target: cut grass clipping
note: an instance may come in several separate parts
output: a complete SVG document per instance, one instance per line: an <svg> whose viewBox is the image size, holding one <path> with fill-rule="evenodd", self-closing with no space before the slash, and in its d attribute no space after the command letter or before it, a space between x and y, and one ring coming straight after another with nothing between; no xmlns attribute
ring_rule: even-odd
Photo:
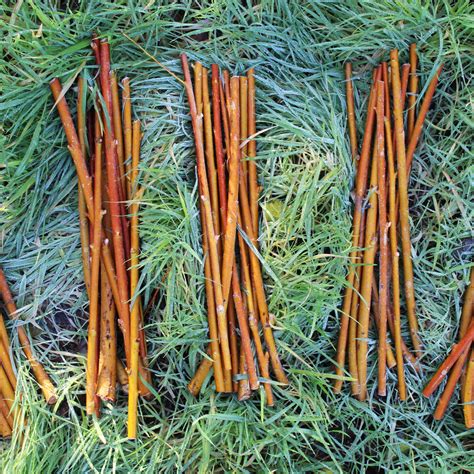
<svg viewBox="0 0 474 474"><path fill-rule="evenodd" d="M473 251L472 162L468 144L474 140L471 113L474 56L470 52L472 2L300 2L287 0L250 2L159 2L32 0L2 3L0 28L3 53L0 57L2 155L0 159L0 259L18 310L17 320L4 319L11 340L10 355L17 369L17 402L28 422L7 441L0 446L0 469L6 473L109 472L389 472L412 471L466 472L473 470L472 435L465 428L457 387L442 421L432 419L438 398L424 398L421 391L447 355L458 334L464 290L468 284ZM418 359L419 373L405 363L407 402L399 401L395 368L387 371L386 397L377 397L377 331L371 327L368 339L368 402L362 403L345 390L336 396L332 391L341 302L352 244L351 231L353 169L347 123L344 64L351 61L354 87L354 112L361 135L373 69L396 47L404 63L411 43L417 42L418 94L415 101L417 113L438 64L445 64L414 157L408 188L416 311L424 353ZM215 393L212 373L205 380L198 398L186 389L204 357L209 342L194 139L179 55L186 50L190 63L215 64L232 76L241 76L254 67L256 84L257 158L260 215L258 248L270 314L276 314L273 332L290 385L271 384L276 404L268 408L263 389L243 404L234 396ZM98 69L90 54L91 31L110 41L112 66L118 78L131 77L133 114L143 124L137 189L144 190L139 202L140 257L138 290L143 300L152 400L138 403L138 440L125 440L128 414L126 393L118 389L115 403L101 400L101 418L85 416L85 378L89 305L82 267L77 175L49 89L49 81L56 76L64 87L72 116L77 121L77 79L82 76L88 85L88 109L92 106ZM21 325L27 331L34 354L56 385L58 403L47 407L20 348L16 329ZM403 296L401 303L402 337L412 349ZM124 34L139 44L177 77L167 74ZM122 342L117 344L123 361Z"/></svg>

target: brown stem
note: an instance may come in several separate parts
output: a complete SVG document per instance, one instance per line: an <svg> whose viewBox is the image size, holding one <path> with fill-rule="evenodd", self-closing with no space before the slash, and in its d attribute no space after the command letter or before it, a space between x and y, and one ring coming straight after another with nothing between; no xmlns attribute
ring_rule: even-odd
<svg viewBox="0 0 474 474"><path fill-rule="evenodd" d="M251 389L249 381L245 359L245 355L241 349L240 358L240 371L239 369L240 374L246 376L239 381L238 398L239 401L245 401L251 397Z"/></svg>

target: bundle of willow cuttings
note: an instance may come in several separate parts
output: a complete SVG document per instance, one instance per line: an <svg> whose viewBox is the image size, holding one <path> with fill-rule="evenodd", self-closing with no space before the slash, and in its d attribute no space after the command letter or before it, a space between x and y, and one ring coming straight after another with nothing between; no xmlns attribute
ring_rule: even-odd
<svg viewBox="0 0 474 474"><path fill-rule="evenodd" d="M470 278L470 283L465 294L460 323L459 336L459 342L452 349L450 353L434 375L423 391L423 396L430 397L439 386L449 372L448 380L436 407L434 414L434 418L438 420L442 419L444 415L455 390L457 383L461 378L461 398L463 405L465 424L467 428L474 428L474 348L472 348L472 343L474 336L474 269L471 269Z"/></svg>
<svg viewBox="0 0 474 474"><path fill-rule="evenodd" d="M11 436L14 428L21 418L20 408L18 404L15 404L15 393L17 385L17 379L14 367L14 363L10 356L10 342L2 314L0 314L0 434L3 438ZM43 366L36 358L33 353L29 338L23 326L17 324L17 333L20 344L46 400L47 404L54 404L57 400L56 390ZM13 320L17 319L17 309L3 270L0 267L0 294L4 304L6 312L9 318Z"/></svg>
<svg viewBox="0 0 474 474"><path fill-rule="evenodd" d="M403 360L407 359L416 370L416 362L421 350L416 313L409 220L408 183L413 158L441 71L441 65L427 87L423 99L418 100L418 78L416 44L411 44L409 55L409 64L404 64L400 73L398 50L392 50L390 54L390 65L384 62L375 69L370 93L364 134L360 152L358 148L351 64L346 64L346 76L349 132L352 156L356 169L355 202L353 215L351 265L347 278L341 317L341 324L336 357L336 370L337 378L334 388L336 393L341 392L347 353L353 395L364 401L367 396L367 362L371 305L373 309L373 318L378 334L378 395L386 396L386 370L396 366L399 396L402 401L407 397ZM401 293L399 255L399 243L401 248L405 302L413 352L409 349L402 336L401 327ZM395 348L393 349L388 339L389 331ZM378 251L378 267L375 273Z"/></svg>
<svg viewBox="0 0 474 474"><path fill-rule="evenodd" d="M132 121L131 93L130 80L126 77L121 82L122 90L120 102L119 86L116 74L111 68L109 43L93 38L92 46L99 72L96 85L86 83L84 78L79 78L78 85L76 125L73 120L58 78L53 79L50 85L64 129L70 153L76 167L79 184L79 209L84 281L89 300L89 314L86 379L86 414L100 416L100 399L115 402L117 380L128 392L128 438L136 438L138 395L149 396L151 377L148 368L142 304L138 290L139 268L138 206L141 194L137 181L141 138L141 126L138 120ZM125 362L119 356L116 333L116 318L122 334ZM89 111L87 105L88 89L94 90L96 86L99 90Z"/></svg>
<svg viewBox="0 0 474 474"><path fill-rule="evenodd" d="M212 64L210 72L198 62L194 64L194 83L192 77L185 53L181 58L195 141L200 213L209 335L208 357L204 358L188 388L196 396L212 367L217 392L237 392L239 401L247 399L263 384L267 404L271 406L274 402L270 378L270 364L278 382L286 385L288 381L278 355L266 299L261 264L257 255L259 227L258 183L257 179L256 152L255 76L253 68L243 77L231 77L226 70L221 77L218 65ZM254 361L253 348L257 356ZM261 340L260 324L263 336Z"/></svg>

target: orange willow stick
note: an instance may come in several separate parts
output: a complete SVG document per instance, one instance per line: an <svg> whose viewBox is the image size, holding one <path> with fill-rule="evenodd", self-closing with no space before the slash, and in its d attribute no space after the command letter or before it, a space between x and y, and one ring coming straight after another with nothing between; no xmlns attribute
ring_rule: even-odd
<svg viewBox="0 0 474 474"><path fill-rule="evenodd" d="M249 384L251 389L255 390L259 387L259 383L257 375L251 347L247 312L244 308L240 287L240 283L236 267L234 264L232 278L233 298L241 335L241 343L240 348L245 360L245 368L248 375Z"/></svg>
<svg viewBox="0 0 474 474"><path fill-rule="evenodd" d="M440 398L433 417L438 420L442 419L454 392L456 385L462 374L465 364L468 359L470 351L466 350L456 362L450 374L445 388ZM474 270L471 270L471 274L470 283L466 291L460 324L459 336L460 340L465 334L472 318L474 297ZM464 397L464 382L462 385L461 392L463 403L467 403Z"/></svg>
<svg viewBox="0 0 474 474"><path fill-rule="evenodd" d="M372 296L371 300L372 312L373 317L377 331L378 331L380 318L379 308L379 304L378 285L375 278L372 281ZM397 365L395 356L389 341L386 341L386 353L387 351L386 360L386 366L389 370ZM387 314L388 312L388 306L387 308ZM374 252L377 253L377 250Z"/></svg>
<svg viewBox="0 0 474 474"><path fill-rule="evenodd" d="M226 306L227 304L231 282L235 251L235 246L237 223L238 197L240 180L239 173L240 149L239 151L240 137L239 98L239 77L232 77L230 82L231 94L229 104L229 108L231 112L230 119L230 137L231 141L229 149L228 168L228 174L229 178L228 183L227 214L225 227L224 246L224 250L222 262L222 275L223 293Z"/></svg>
<svg viewBox="0 0 474 474"><path fill-rule="evenodd" d="M131 165L132 143L132 121L131 102L130 79L127 77L122 80L123 91L122 92L123 118L124 148L124 157L126 172L126 192L127 190L126 198L130 200L131 194L131 187L130 180L131 170L130 172Z"/></svg>
<svg viewBox="0 0 474 474"><path fill-rule="evenodd" d="M200 364L194 376L189 383L187 387L189 392L194 396L198 395L201 389L203 383L207 376L207 375L213 366L213 360L209 358L205 357ZM210 357L211 355L211 350L209 346L207 352Z"/></svg>
<svg viewBox="0 0 474 474"><path fill-rule="evenodd" d="M0 340L0 362L4 369L7 375L9 381L15 390L17 383L17 379L15 374L10 356L8 349L8 346L5 346L4 342Z"/></svg>
<svg viewBox="0 0 474 474"><path fill-rule="evenodd" d="M248 248L241 234L238 235L242 272L242 277L244 289L246 296L248 316L248 321L254 342L261 374L265 379L270 380L268 361L263 349L258 329L257 310L254 305L254 299L248 260ZM266 395L266 401L268 406L273 406L274 402L272 390L270 383L264 383L264 388Z"/></svg>
<svg viewBox="0 0 474 474"><path fill-rule="evenodd" d="M50 379L41 363L34 357L28 336L22 326L17 326L17 329L20 343L33 371L36 378L42 390L44 396L48 404L53 404L57 401L57 397L55 389ZM0 292L10 319L15 320L17 309L14 302L3 271L0 267Z"/></svg>
<svg viewBox="0 0 474 474"><path fill-rule="evenodd" d="M278 381L283 384L288 384L288 380L285 374L283 367L279 358L277 349L269 319L268 307L266 299L260 262L256 254L250 249L249 253L251 266L251 275L256 295L257 305L262 326L264 338L270 357L273 370ZM245 232L253 245L256 246L256 238L253 227L247 192L243 188L240 193L240 209Z"/></svg>
<svg viewBox="0 0 474 474"><path fill-rule="evenodd" d="M239 401L245 401L251 397L251 390L249 380L247 374L247 368L245 362L245 357L242 350L240 356L240 371L239 369L240 374L247 376L239 381L238 398Z"/></svg>
<svg viewBox="0 0 474 474"><path fill-rule="evenodd" d="M406 155L407 172L409 173L411 168L413 158L415 150L422 132L423 125L433 97L443 66L441 64L428 87L421 105L417 119L414 125L412 134L410 137Z"/></svg>
<svg viewBox="0 0 474 474"><path fill-rule="evenodd" d="M227 193L223 143L222 138L221 115L220 84L219 73L219 69L217 65L213 63L212 68L212 91L213 125L215 149L216 162L220 209L220 219L224 228L227 214Z"/></svg>
<svg viewBox="0 0 474 474"><path fill-rule="evenodd" d="M371 175L370 178L370 188L369 208L366 220L365 248L363 262L363 269L361 285L361 300L358 318L359 323L358 332L357 351L360 389L359 396L359 400L365 400L367 395L367 363L369 320L372 293L371 289L372 285L376 248L377 234L377 196L375 192L377 181L378 166L376 152L376 147L374 146Z"/></svg>
<svg viewBox="0 0 474 474"><path fill-rule="evenodd" d="M388 229L386 209L386 177L385 154L384 125L384 104L385 100L384 93L384 82L379 80L377 92L377 122L376 126L377 134L376 142L377 154L378 193L379 225L379 314L378 334L379 338L378 359L378 392L379 396L386 396L386 370L387 348L387 316L388 294L388 242L387 233Z"/></svg>
<svg viewBox="0 0 474 474"><path fill-rule="evenodd" d="M412 43L409 50L410 66L409 92L408 99L408 108L407 127L408 137L412 137L415 122L416 108L416 103L418 87L417 64L416 44Z"/></svg>
<svg viewBox="0 0 474 474"><path fill-rule="evenodd" d="M410 64L402 64L401 81L401 100L402 104L401 107L403 111L405 109L406 97L409 80L410 68ZM396 136L395 129L393 129L392 142L393 152L394 158L396 155ZM389 77L390 79L390 74Z"/></svg>
<svg viewBox="0 0 474 474"><path fill-rule="evenodd" d="M258 198L259 192L257 178L257 165L255 159L257 155L256 150L256 142L254 138L256 131L256 117L255 94L255 80L254 69L252 68L247 72L248 86L248 130L249 140L247 149L247 153L249 158L248 165L249 191L249 196L254 233L257 238L259 234L258 221L259 221L258 210Z"/></svg>
<svg viewBox="0 0 474 474"><path fill-rule="evenodd" d="M343 382L342 378L344 369L348 332L349 318L356 267L358 253L357 248L359 240L360 230L362 218L362 209L367 187L367 180L374 123L376 94L374 85L373 85L370 93L365 131L360 156L356 180L355 203L353 215L352 246L353 249L350 254L350 264L344 296L336 358L336 376L339 378L335 381L334 388L335 394L341 391ZM380 76L380 71L378 68L374 76L374 83L375 85Z"/></svg>
<svg viewBox="0 0 474 474"><path fill-rule="evenodd" d="M101 42L100 49L101 64L100 67L100 79L102 95L104 99L105 109L104 113L108 118L105 124L104 134L105 136L105 152L108 187L110 202L109 201L112 229L112 239L114 251L115 267L117 278L117 284L120 297L119 326L123 333L125 350L127 361L127 365L130 366L130 315L128 301L128 278L125 263L124 245L119 193L120 181L120 177L117 173L117 161L116 142L112 125L113 115L112 97L110 79L110 52L108 42Z"/></svg>
<svg viewBox="0 0 474 474"><path fill-rule="evenodd" d="M54 78L50 83L50 86L63 127L65 132L68 143L68 148L70 152L77 171L78 179L83 191L90 220L93 222L93 218L94 210L93 201L92 180L88 171L84 156L82 153L81 147L71 115L66 101L64 97L62 87L58 78Z"/></svg>
<svg viewBox="0 0 474 474"><path fill-rule="evenodd" d="M211 106L208 82L208 71L206 68L202 68L202 86L203 108L203 116L205 139L205 148L206 166L210 188L211 206L213 214L213 219L216 235L221 235L220 226L219 203L218 185L216 165L214 154L213 131L212 127ZM218 244L220 247L220 238Z"/></svg>
<svg viewBox="0 0 474 474"><path fill-rule="evenodd" d="M215 305L219 330L220 341L222 352L224 369L228 370L232 368L231 362L226 315L223 296L217 244L212 221L212 211L210 202L209 187L205 166L204 147L202 140L202 116L198 115L196 105L187 58L184 52L181 56L182 65L185 78L185 86L188 98L195 140L199 189L202 203L204 208L205 224L207 233L209 252L215 297Z"/></svg>
<svg viewBox="0 0 474 474"><path fill-rule="evenodd" d="M0 412L0 433L3 438L6 438L11 437L12 433L12 429L9 425L7 420L4 415L3 412Z"/></svg>
<svg viewBox="0 0 474 474"><path fill-rule="evenodd" d="M97 385L97 394L102 400L115 401L116 395L117 367L116 333L115 322L115 306L113 297L111 287L108 281L104 264L101 261L100 278L101 287L100 296L100 306L101 310L100 329L100 340L102 360L102 364Z"/></svg>
<svg viewBox="0 0 474 474"><path fill-rule="evenodd" d="M454 345L450 353L438 369L430 381L422 392L425 397L429 397L441 383L451 368L465 350L469 348L474 337L474 320L471 320L470 326L463 337L458 343Z"/></svg>
<svg viewBox="0 0 474 474"><path fill-rule="evenodd" d="M391 137L392 137L390 121L389 118L385 118L386 143L387 151L387 160L389 176L389 205L390 237L391 260L392 274L393 314L393 323L391 329L394 341L397 364L397 371L399 394L401 400L406 400L406 388L403 361L403 357L401 327L399 271L399 262L398 247L396 227L396 179Z"/></svg>
<svg viewBox="0 0 474 474"><path fill-rule="evenodd" d="M356 273L354 281L354 289L352 293L348 338L348 358L349 372L352 379L351 384L351 392L354 396L359 394L360 390L358 376L359 378L357 362L357 331L358 323L357 316L359 308L359 295L362 272L362 267L360 266L356 269ZM361 236L362 242L360 245L362 247L365 234L363 232Z"/></svg>
<svg viewBox="0 0 474 474"><path fill-rule="evenodd" d="M124 149L124 141L122 123L120 102L118 84L115 71L111 71L110 77L112 96L113 118L114 136L117 142L117 160L118 168L122 189L122 193L125 199L127 195L124 160L125 160Z"/></svg>
<svg viewBox="0 0 474 474"><path fill-rule="evenodd" d="M392 81L394 112L397 152L398 175L399 191L399 214L404 276L405 289L407 312L411 338L415 351L421 351L421 346L418 334L418 324L416 315L413 274L413 269L411 255L411 249L410 228L409 223L407 169L405 149L405 140L403 124L403 111L401 107L401 92L399 68L398 55L398 51L394 49L390 52L391 63Z"/></svg>
<svg viewBox="0 0 474 474"><path fill-rule="evenodd" d="M81 184L79 182L78 189L78 205L80 224L80 234L82 261L84 281L88 297L90 297L90 259L89 236L89 224L87 216L87 208ZM78 137L82 154L85 160L86 154L86 119L85 115L86 109L86 105L85 101L86 97L86 89L84 86L84 78L79 76L78 83L77 119Z"/></svg>
<svg viewBox="0 0 474 474"><path fill-rule="evenodd" d="M132 302L130 325L130 339L131 361L129 373L128 421L128 439L135 439L137 434L138 385L139 361L140 348L139 343L140 315L138 297L138 283L139 273L138 269L139 259L138 255L139 251L138 212L139 205L137 201L140 197L140 193L137 189L138 166L140 151L141 129L139 120L133 122L133 139L131 188L134 195L134 201L131 207L131 255L130 278L130 291Z"/></svg>
<svg viewBox="0 0 474 474"><path fill-rule="evenodd" d="M351 151L352 158L354 163L356 162L358 153L356 121L355 114L354 95L352 79L352 67L351 63L346 63L345 68L345 73L346 95L347 104L348 122Z"/></svg>
<svg viewBox="0 0 474 474"><path fill-rule="evenodd" d="M99 414L99 409L98 400L96 397L96 389L98 378L99 342L99 284L102 224L102 199L101 195L102 179L102 144L98 121L96 121L95 146L94 194L94 212L93 241L91 247L92 252L91 263L91 280L89 310L89 318L87 352L86 387L86 411L88 415Z"/></svg>

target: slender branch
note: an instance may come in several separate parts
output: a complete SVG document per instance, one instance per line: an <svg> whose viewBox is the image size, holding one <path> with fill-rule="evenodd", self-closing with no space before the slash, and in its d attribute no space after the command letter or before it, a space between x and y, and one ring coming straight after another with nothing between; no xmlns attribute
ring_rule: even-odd
<svg viewBox="0 0 474 474"><path fill-rule="evenodd" d="M412 137L415 122L417 93L418 89L417 62L416 44L412 43L409 50L410 68L409 90L408 99L408 108L407 127L407 131L408 137Z"/></svg>

